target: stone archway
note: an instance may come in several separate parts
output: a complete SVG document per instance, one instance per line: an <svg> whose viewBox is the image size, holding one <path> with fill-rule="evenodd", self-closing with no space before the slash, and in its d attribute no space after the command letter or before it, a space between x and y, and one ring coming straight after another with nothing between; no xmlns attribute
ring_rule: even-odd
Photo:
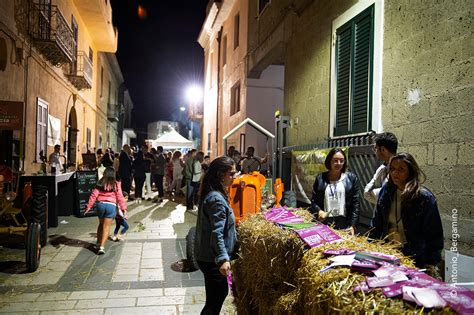
<svg viewBox="0 0 474 315"><path fill-rule="evenodd" d="M70 111L69 114L67 133L67 166L76 166L76 161L77 161L76 157L77 137L78 132L77 123L77 116L75 107L73 106Z"/></svg>

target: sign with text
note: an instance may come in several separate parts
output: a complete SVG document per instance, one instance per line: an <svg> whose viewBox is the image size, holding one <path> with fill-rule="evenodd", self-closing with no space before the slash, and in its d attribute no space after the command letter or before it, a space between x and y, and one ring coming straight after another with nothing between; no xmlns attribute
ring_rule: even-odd
<svg viewBox="0 0 474 315"><path fill-rule="evenodd" d="M13 130L21 130L23 126L23 102L0 101L0 129Z"/></svg>
<svg viewBox="0 0 474 315"><path fill-rule="evenodd" d="M76 216L83 217L85 212L88 201L92 191L96 185L98 180L98 176L97 171L76 171L76 191L77 195L76 202ZM96 215L96 211L95 206L87 215Z"/></svg>

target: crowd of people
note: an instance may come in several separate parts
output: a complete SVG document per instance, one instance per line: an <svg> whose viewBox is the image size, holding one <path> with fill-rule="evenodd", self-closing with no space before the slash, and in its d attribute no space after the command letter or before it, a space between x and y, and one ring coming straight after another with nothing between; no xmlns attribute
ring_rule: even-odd
<svg viewBox="0 0 474 315"><path fill-rule="evenodd" d="M126 218L126 205L122 199L130 196L131 184L135 182L135 198L141 200L150 195L152 184L156 186L159 195L154 201L161 202L164 193L182 195L185 186L185 203L188 210L197 212L197 218L195 251L198 264L205 277L206 300L202 314L218 314L227 295L227 277L231 268L230 261L237 251L237 237L234 214L229 201L228 189L237 173L266 172L261 166L267 163L268 155L263 158L255 156L255 149L249 146L244 157L232 146L228 148L227 155L213 160L193 148L183 155L180 151L164 152L162 147L152 148L143 145L141 150L134 150L128 145L124 145L120 155L107 150L100 157L99 165L105 168L104 175L92 193L87 212L96 200L103 204L98 208L99 219L98 236L99 254L104 253L105 234L112 221L116 217L115 239L120 239L119 228L123 226L122 234L129 226L123 223ZM376 156L382 163L361 194L359 180L355 173L349 171L346 153L342 148L333 148L328 152L324 164L327 171L317 175L313 186L310 210L316 221L331 225L336 229L344 229L354 236L357 232L362 196L374 205L374 217L370 233L371 238L386 239L398 245L404 254L413 257L417 266L433 270L440 263L444 240L440 216L435 196L423 185L424 175L413 156L408 153L397 153L398 141L394 134L387 132L375 136L373 147ZM121 212L119 216L115 210L117 205ZM108 203L114 205L114 211L109 207ZM145 186L148 193L142 193Z"/></svg>

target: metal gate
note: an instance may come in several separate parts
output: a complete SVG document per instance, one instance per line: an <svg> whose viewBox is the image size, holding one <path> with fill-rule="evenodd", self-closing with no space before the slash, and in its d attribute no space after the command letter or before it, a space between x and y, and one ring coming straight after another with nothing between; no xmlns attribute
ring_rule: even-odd
<svg viewBox="0 0 474 315"><path fill-rule="evenodd" d="M370 135L332 139L322 143L316 144L296 146L282 148L284 152L282 160L283 166L283 171L281 175L285 187L291 187L291 151L304 150L321 149L325 148L349 146L348 157L348 166L349 170L358 176L361 194L360 199L360 207L359 230L364 233L370 225L372 219L374 214L374 205L370 203L363 198L363 193L365 185L370 181L373 175L380 164L375 155L372 149L372 142L373 134ZM310 206L302 203L300 206Z"/></svg>

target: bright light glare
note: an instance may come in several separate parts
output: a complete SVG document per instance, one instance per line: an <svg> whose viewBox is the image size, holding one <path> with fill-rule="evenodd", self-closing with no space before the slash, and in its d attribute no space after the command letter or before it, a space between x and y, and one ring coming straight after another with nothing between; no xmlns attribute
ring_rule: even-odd
<svg viewBox="0 0 474 315"><path fill-rule="evenodd" d="M186 97L189 102L198 102L201 100L202 96L202 89L195 85L192 86L190 86L186 91Z"/></svg>
<svg viewBox="0 0 474 315"><path fill-rule="evenodd" d="M180 107L180 111L184 112L186 108L182 106Z"/></svg>

